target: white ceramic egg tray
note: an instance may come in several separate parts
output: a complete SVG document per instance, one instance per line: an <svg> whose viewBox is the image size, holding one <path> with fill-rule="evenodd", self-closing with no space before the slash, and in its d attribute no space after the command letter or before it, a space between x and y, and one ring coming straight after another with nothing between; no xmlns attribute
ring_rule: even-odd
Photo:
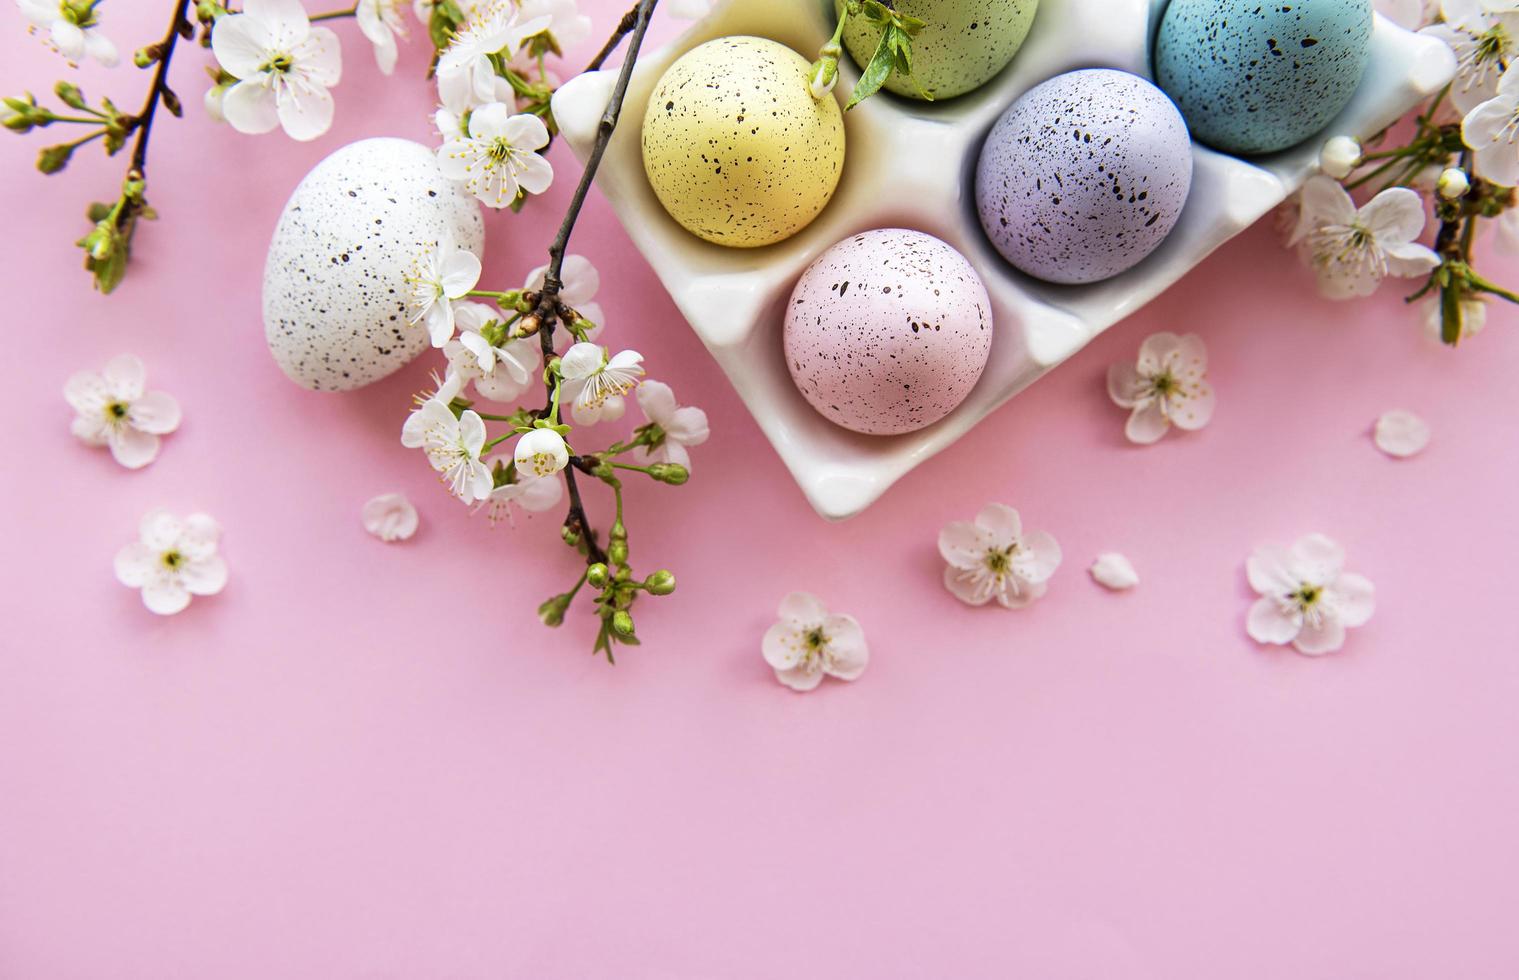
<svg viewBox="0 0 1519 980"><path fill-rule="evenodd" d="M976 92L935 104L902 99L884 92L846 113L846 161L834 200L810 226L784 242L757 249L732 249L705 242L682 229L663 210L645 178L639 132L650 90L672 61L713 37L756 34L788 45L811 59L832 31L831 0L721 0L707 17L660 51L644 54L635 68L620 124L608 148L597 181L633 240L736 389L816 510L831 520L858 514L910 470L951 444L995 409L1182 277L1209 254L1279 204L1314 172L1323 138L1341 133L1364 139L1389 125L1444 84L1454 72L1454 57L1443 42L1404 31L1378 15L1368 70L1352 102L1322 134L1289 151L1247 161L1195 146L1193 186L1182 217L1167 241L1134 269L1098 284L1062 287L1030 279L1005 262L986 239L976 216L972 175L983 138L1003 110L1028 88L1056 74L1083 67L1112 67L1150 77L1149 42L1166 0L1042 0L1032 31L1010 66ZM869 437L844 430L816 414L793 385L782 356L782 310L799 275L822 251L850 234L881 227L909 227L937 236L960 250L978 270L992 299L995 335L987 368L969 397L945 419L915 433ZM572 150L584 161L615 80L615 70L575 77L555 95L553 111ZM846 54L836 95L847 95L858 75Z"/></svg>

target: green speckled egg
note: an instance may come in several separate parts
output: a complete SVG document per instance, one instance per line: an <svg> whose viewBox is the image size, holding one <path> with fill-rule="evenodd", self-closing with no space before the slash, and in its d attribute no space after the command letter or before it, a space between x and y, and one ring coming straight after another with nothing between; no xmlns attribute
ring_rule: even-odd
<svg viewBox="0 0 1519 980"><path fill-rule="evenodd" d="M1265 4L1257 0L1170 0L1156 37L1154 65L1157 84L1178 104L1194 137L1222 151L1247 155L1276 152L1302 142L1324 128L1351 100L1368 65L1373 24L1373 0L1295 0Z"/></svg>
<svg viewBox="0 0 1519 980"><path fill-rule="evenodd" d="M926 22L912 43L914 78L935 99L951 98L978 88L999 73L1020 49L1034 20L1039 0L897 0L895 10ZM845 25L844 45L858 65L867 65L881 36L877 26L858 16ZM920 97L917 86L893 71L883 87L902 96Z"/></svg>
<svg viewBox="0 0 1519 980"><path fill-rule="evenodd" d="M833 94L815 102L808 89L809 60L786 46L760 37L736 36L711 40L684 54L667 69L649 97L642 130L642 150L646 174L661 204L680 225L705 240L732 247L758 247L786 239L808 225L825 207L837 186L844 162L845 136L841 110Z"/></svg>

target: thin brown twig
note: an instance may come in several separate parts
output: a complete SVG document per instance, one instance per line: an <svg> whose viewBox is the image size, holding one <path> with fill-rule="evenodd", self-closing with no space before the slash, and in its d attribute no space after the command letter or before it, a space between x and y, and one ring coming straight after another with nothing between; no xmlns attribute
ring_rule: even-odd
<svg viewBox="0 0 1519 980"><path fill-rule="evenodd" d="M563 286L561 275L569 239L586 201L593 180L618 121L633 69L657 0L642 0L620 20L614 33L591 63L588 70L595 70L618 45L623 37L631 33L628 52L622 65L611 96L599 122L594 145L549 252L550 260L535 312L540 322L539 337L545 364L554 357L553 340L555 329L565 308L558 296ZM563 472L570 501L565 526L576 532L585 545L588 564L605 563L608 557L596 539L587 516L575 474L577 468L589 472L583 461L576 456ZM545 382L549 405L553 402L555 381L547 376Z"/></svg>
<svg viewBox="0 0 1519 980"><path fill-rule="evenodd" d="M131 161L131 168L140 178L145 170L150 136L157 109L166 92L170 92L166 80L169 66L184 25L189 24L186 16L191 0L178 0L168 31L159 45L163 52L158 60L151 87L143 108L137 116L135 125L136 135Z"/></svg>

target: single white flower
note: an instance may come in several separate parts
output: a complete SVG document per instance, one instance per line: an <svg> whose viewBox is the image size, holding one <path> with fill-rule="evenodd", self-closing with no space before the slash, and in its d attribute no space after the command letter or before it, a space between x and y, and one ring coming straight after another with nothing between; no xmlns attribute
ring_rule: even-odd
<svg viewBox="0 0 1519 980"><path fill-rule="evenodd" d="M463 183L467 191L489 206L499 208L510 206L520 193L543 193L552 183L553 171L549 162L535 151L549 144L549 133L542 119L532 114L511 115L507 105L497 102L481 106L469 112L469 137L444 143L437 152L440 168L446 177Z"/></svg>
<svg viewBox="0 0 1519 980"><path fill-rule="evenodd" d="M373 46L377 65L384 74L388 75L393 72L398 56L397 35L405 37L407 33L403 17L398 7L398 0L358 0L355 9L355 15L359 29Z"/></svg>
<svg viewBox="0 0 1519 980"><path fill-rule="evenodd" d="M1337 180L1343 180L1361 163L1362 149L1358 142L1348 136L1335 136L1325 142L1321 150L1319 159L1320 169L1324 174Z"/></svg>
<svg viewBox="0 0 1519 980"><path fill-rule="evenodd" d="M1019 513L1009 506L992 502L983 507L972 522L956 521L945 526L938 536L938 548L947 565L943 578L945 586L956 598L969 605L982 606L994 598L1003 606L1010 609L1022 608L1045 594L1048 583L1062 560L1061 549L1053 536L1043 531L1024 532Z"/></svg>
<svg viewBox="0 0 1519 980"><path fill-rule="evenodd" d="M241 133L262 134L281 125L289 136L302 142L318 138L330 128L335 107L328 89L339 82L341 74L341 52L336 34L323 26L312 27L300 0L245 0L242 13L226 15L217 20L212 33L212 51L223 69L240 80L226 91L221 107L228 122Z"/></svg>
<svg viewBox="0 0 1519 980"><path fill-rule="evenodd" d="M1420 32L1444 40L1455 52L1458 64L1456 77L1451 86L1450 99L1463 115L1495 94L1500 78L1519 52L1519 4L1493 0L1445 0L1440 7L1444 21L1425 28Z"/></svg>
<svg viewBox="0 0 1519 980"><path fill-rule="evenodd" d="M384 542L391 543L407 540L414 535L419 525L419 518L416 509L405 495L400 493L386 493L374 497L365 503L361 511L362 524L367 532Z"/></svg>
<svg viewBox="0 0 1519 980"><path fill-rule="evenodd" d="M484 304L464 301L455 304L456 321L460 331L458 338L449 340L443 349L449 365L450 374L472 383L481 397L498 402L513 402L536 382L541 361L540 343L536 337L512 339L494 347L480 331L492 320L500 320L499 312Z"/></svg>
<svg viewBox="0 0 1519 980"><path fill-rule="evenodd" d="M563 382L562 397L572 401L572 416L578 424L587 425L620 419L625 411L624 395L638 385L645 372L642 366L642 355L635 351L625 350L609 357L605 348L593 343L575 343L560 359L560 372Z"/></svg>
<svg viewBox="0 0 1519 980"><path fill-rule="evenodd" d="M514 524L514 509L518 507L530 513L542 512L557 507L563 496L563 482L556 476L536 477L519 473L515 482L508 483L495 487L482 505L492 526L503 521Z"/></svg>
<svg viewBox="0 0 1519 980"><path fill-rule="evenodd" d="M101 0L17 0L18 7L29 22L29 32L46 31L46 43L76 66L88 56L104 67L112 67L120 61L117 48L99 29L98 8Z"/></svg>
<svg viewBox="0 0 1519 980"><path fill-rule="evenodd" d="M1427 447L1432 434L1427 423L1411 412L1404 410L1390 410L1379 417L1374 428L1374 443L1383 453L1395 458L1408 458L1421 452Z"/></svg>
<svg viewBox="0 0 1519 980"><path fill-rule="evenodd" d="M490 60L493 55L514 53L525 39L542 31L550 23L547 17L536 17L529 21L521 21L516 5L508 0L493 0L482 7L472 10L464 27L439 55L435 71L440 99L444 106L460 114L475 106L491 102L496 91L496 69Z"/></svg>
<svg viewBox="0 0 1519 980"><path fill-rule="evenodd" d="M1412 277L1425 275L1441 263L1434 251L1416 241L1423 231L1427 218L1423 201L1417 193L1404 187L1385 189L1359 210L1343 186L1329 177L1314 176L1306 182L1300 194L1301 216L1288 245L1300 245L1317 274L1320 291L1329 298L1341 299L1372 294L1385 276Z"/></svg>
<svg viewBox="0 0 1519 980"><path fill-rule="evenodd" d="M564 469L568 462L568 449L562 436L551 428L537 428L520 436L514 448L514 462L520 472L538 478L547 477Z"/></svg>
<svg viewBox="0 0 1519 980"><path fill-rule="evenodd" d="M225 562L217 553L221 528L213 518L201 513L192 514L182 520L160 508L145 515L139 524L140 540L122 548L115 557L115 575L124 586L141 589L143 604L154 613L166 616L181 611L189 605L192 595L214 595L224 588L228 577Z"/></svg>
<svg viewBox="0 0 1519 980"><path fill-rule="evenodd" d="M599 273L588 259L579 255L570 255L565 258L561 268L561 287L558 298L596 326L586 334L588 338L594 340L605 326L604 311L594 298L600 287ZM544 264L536 268L527 276L523 289L537 291L544 287L548 265Z"/></svg>
<svg viewBox="0 0 1519 980"><path fill-rule="evenodd" d="M442 396L434 396L410 415L403 427L402 444L408 448L422 448L430 464L453 494L467 503L485 499L492 489L492 474L480 458L486 439L486 428L479 414L469 409L457 417Z"/></svg>
<svg viewBox="0 0 1519 980"><path fill-rule="evenodd" d="M159 452L160 436L173 432L181 421L181 411L176 399L162 391L146 392L146 371L142 362L133 355L124 354L110 360L100 372L79 372L70 377L64 387L64 397L76 413L70 429L76 437L90 446L108 446L116 461L127 468L138 469L152 462Z"/></svg>
<svg viewBox="0 0 1519 980"><path fill-rule="evenodd" d="M1436 187L1437 194L1444 200L1456 200L1466 195L1470 188L1470 183L1467 173L1459 167L1452 167L1443 171L1438 179Z"/></svg>
<svg viewBox="0 0 1519 980"><path fill-rule="evenodd" d="M455 245L451 233L446 232L442 240L419 256L405 279L408 289L407 302L412 324L425 323L433 347L441 349L453 335L456 325L456 301L466 296L478 282L482 269L481 261L473 252Z"/></svg>
<svg viewBox="0 0 1519 980"><path fill-rule="evenodd" d="M665 8L672 16L680 19L695 20L705 17L711 10L712 0L668 0Z"/></svg>
<svg viewBox="0 0 1519 980"><path fill-rule="evenodd" d="M669 386L659 381L647 380L638 386L635 397L648 422L649 435L653 446L640 445L634 448L631 455L635 464L645 466L659 462L676 463L690 470L691 464L688 448L706 442L710 434L707 416L700 408L679 405Z"/></svg>
<svg viewBox="0 0 1519 980"><path fill-rule="evenodd" d="M779 682L796 691L803 692L815 689L826 675L850 682L863 674L868 662L869 653L863 630L852 616L830 613L816 597L806 592L797 591L789 594L781 602L778 609L779 621L768 629L762 640L762 654L766 662L772 667Z"/></svg>
<svg viewBox="0 0 1519 980"><path fill-rule="evenodd" d="M1464 118L1461 131L1463 140L1474 152L1474 171L1491 181L1507 187L1519 185L1519 70L1503 74L1494 97L1476 106Z"/></svg>
<svg viewBox="0 0 1519 980"><path fill-rule="evenodd" d="M1336 651L1343 646L1346 629L1367 623L1374 610L1374 589L1372 583L1361 575L1343 571L1345 556L1339 544L1316 532L1300 539L1290 549L1277 546L1259 547L1247 562L1247 574L1250 585L1261 597L1250 607L1246 629L1251 638L1263 644L1292 645L1301 653L1315 655Z"/></svg>
<svg viewBox="0 0 1519 980"><path fill-rule="evenodd" d="M1206 425L1213 415L1215 394L1206 380L1207 356L1203 341L1195 334L1180 336L1166 331L1149 336L1140 346L1137 364L1122 362L1111 365L1107 375L1108 393L1116 405L1132 410L1124 429L1126 437L1135 444L1150 444L1159 440L1173 423L1182 430L1194 431Z"/></svg>
<svg viewBox="0 0 1519 980"><path fill-rule="evenodd" d="M1487 307L1485 301L1478 295L1464 293L1459 304L1461 322L1460 339L1465 339L1480 333L1486 323ZM1423 304L1425 334L1433 340L1443 342L1443 309L1440 297L1436 295Z"/></svg>
<svg viewBox="0 0 1519 980"><path fill-rule="evenodd" d="M1089 573L1095 581L1110 591L1126 591L1139 585L1139 576L1128 558L1120 553L1110 552L1100 554L1089 569Z"/></svg>
<svg viewBox="0 0 1519 980"><path fill-rule="evenodd" d="M1390 20L1406 30L1417 31L1431 24L1438 14L1438 0L1375 0L1375 9Z"/></svg>
<svg viewBox="0 0 1519 980"><path fill-rule="evenodd" d="M574 47L589 38L592 28L591 18L579 12L576 0L520 0L520 17L529 23L541 19L547 19L548 23L539 33L549 33L559 48Z"/></svg>

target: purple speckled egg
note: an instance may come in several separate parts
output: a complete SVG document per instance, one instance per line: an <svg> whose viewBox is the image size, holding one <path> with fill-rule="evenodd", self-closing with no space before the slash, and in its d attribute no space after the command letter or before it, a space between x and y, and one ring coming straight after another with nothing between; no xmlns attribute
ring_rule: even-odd
<svg viewBox="0 0 1519 980"><path fill-rule="evenodd" d="M1092 283L1132 268L1158 246L1175 226L1188 196L1192 174L1191 142L1186 124L1173 102L1157 87L1136 75L1112 69L1085 69L1056 76L1028 91L999 118L983 145L976 173L976 199L981 223L995 247L1013 265L1032 276L1055 283Z"/></svg>
<svg viewBox="0 0 1519 980"><path fill-rule="evenodd" d="M794 382L811 405L826 418L843 427L866 434L898 434L919 429L943 418L967 397L986 365L992 338L991 306L985 287L967 259L943 241L915 230L879 229L850 236L825 251L803 272L787 307L784 328L784 354Z"/></svg>

